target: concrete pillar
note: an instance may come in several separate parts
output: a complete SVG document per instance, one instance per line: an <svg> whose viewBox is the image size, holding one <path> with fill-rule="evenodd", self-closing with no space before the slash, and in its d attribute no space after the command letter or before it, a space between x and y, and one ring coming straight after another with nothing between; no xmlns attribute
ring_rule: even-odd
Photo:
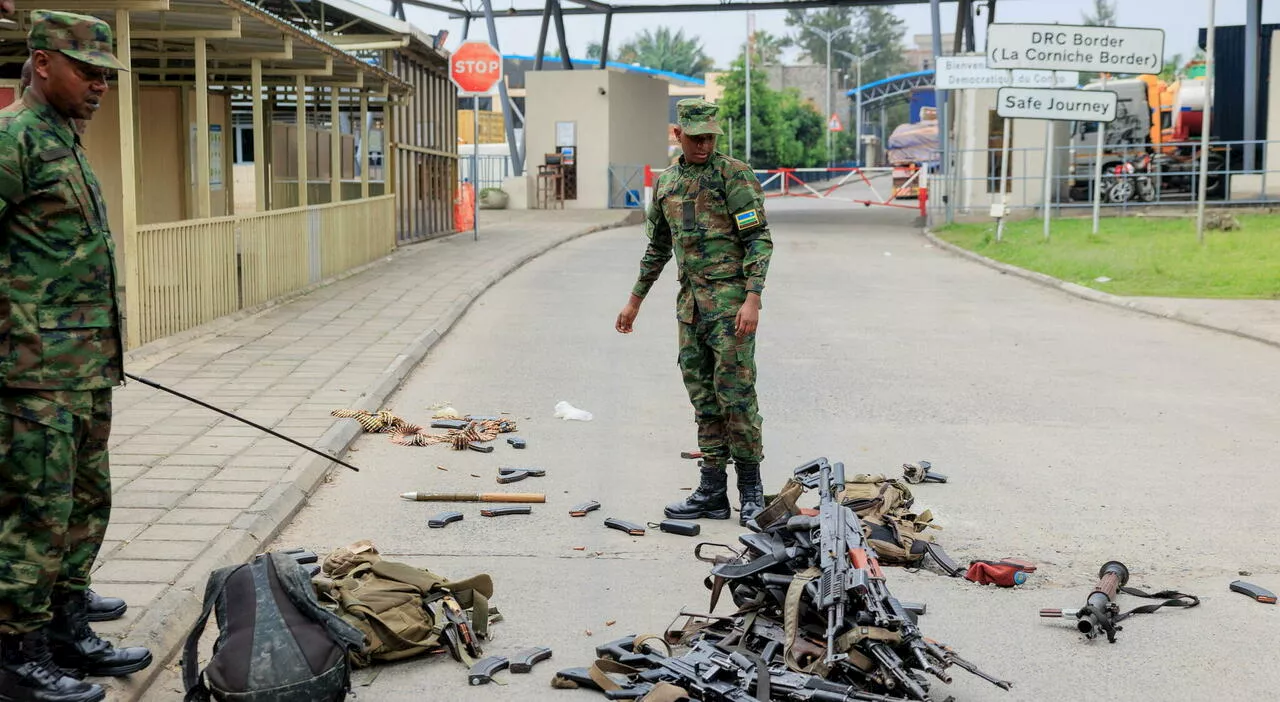
<svg viewBox="0 0 1280 702"><path fill-rule="evenodd" d="M194 186L196 190L196 219L202 219L211 217L209 114L207 59L207 39L198 36L195 40L195 75L196 79L195 96L196 124L196 169Z"/></svg>

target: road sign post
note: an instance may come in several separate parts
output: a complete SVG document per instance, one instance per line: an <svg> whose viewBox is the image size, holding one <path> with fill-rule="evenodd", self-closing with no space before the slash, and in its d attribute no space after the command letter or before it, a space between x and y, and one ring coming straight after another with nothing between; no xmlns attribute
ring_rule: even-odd
<svg viewBox="0 0 1280 702"><path fill-rule="evenodd" d="M1104 123L1115 120L1119 98L1115 92L1072 90L1044 88L1019 88L1005 87L997 92L997 115L1004 118L1046 119L1045 171L1044 200L1042 207L1044 222L1044 235L1047 241L1050 235L1050 208L1052 196L1053 160L1053 121L1092 121Z"/></svg>
<svg viewBox="0 0 1280 702"><path fill-rule="evenodd" d="M997 24L989 25L986 64L991 69L1068 70L1096 71L1103 74L1103 91L1067 90L1018 91L1014 88L1000 89L997 112L1004 117L1010 117L1097 122L1094 171L1093 233L1097 234L1102 193L1102 167L1105 124L1115 119L1118 96L1105 90L1107 73L1157 74L1163 69L1164 31L1157 29L1037 24ZM1052 161L1052 129L1050 125L1046 140L1045 238L1049 238L1049 168Z"/></svg>
<svg viewBox="0 0 1280 702"><path fill-rule="evenodd" d="M503 79L503 65L501 55L488 43L477 41L464 42L450 57L449 64L451 81L458 87L460 96L470 96L473 104L473 132L471 182L473 193L473 239L478 240L478 218L479 202L478 175L479 121L478 99L483 95L490 93L494 85Z"/></svg>
<svg viewBox="0 0 1280 702"><path fill-rule="evenodd" d="M986 55L935 56L935 87L940 90L993 89L1008 87L1039 88L1073 88L1079 83L1079 73L1075 71L1052 71L996 69L988 68ZM996 238L997 242L1002 240L1004 220L1007 214L1008 168L1012 123L1008 117L1003 122L1003 131L1001 153L1000 202L992 207L992 215L997 221Z"/></svg>

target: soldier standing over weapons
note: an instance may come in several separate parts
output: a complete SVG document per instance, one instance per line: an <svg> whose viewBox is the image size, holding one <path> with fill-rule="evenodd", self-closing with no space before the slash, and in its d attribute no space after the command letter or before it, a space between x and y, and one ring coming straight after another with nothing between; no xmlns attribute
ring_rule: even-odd
<svg viewBox="0 0 1280 702"><path fill-rule="evenodd" d="M76 120L89 120L98 108L114 71L125 68L112 54L112 33L107 23L90 16L36 10L32 14L28 40L32 66L31 83L18 102L0 112L0 457L0 683L0 699L10 702L91 702L105 698L103 689L78 677L127 675L147 667L153 659L147 648L116 648L93 633L88 622L119 618L127 607L121 599L99 597L89 590L90 571L105 534L111 510L111 484L107 451L110 429L112 388L123 380L123 348L112 241L100 188L74 126ZM4 2L0 10L12 12L12 3Z"/></svg>
<svg viewBox="0 0 1280 702"><path fill-rule="evenodd" d="M666 506L665 515L673 519L730 518L726 467L731 458L736 468L742 524L763 508L763 487L758 469L763 458L761 424L756 395L755 337L765 279L773 246L763 207L763 190L750 167L715 150L716 136L723 134L717 119L718 106L702 99L687 99L677 103L678 123L675 132L684 154L659 177L645 227L650 241L643 257L639 278L616 321L617 332L630 333L643 300L674 252L680 284L677 306L679 326L679 364L694 411L702 457L700 487L686 500Z"/></svg>

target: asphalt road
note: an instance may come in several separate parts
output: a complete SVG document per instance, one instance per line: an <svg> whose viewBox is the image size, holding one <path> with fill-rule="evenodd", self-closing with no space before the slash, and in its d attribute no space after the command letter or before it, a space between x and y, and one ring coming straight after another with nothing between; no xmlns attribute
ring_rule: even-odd
<svg viewBox="0 0 1280 702"><path fill-rule="evenodd" d="M1268 659L1280 611L1226 590L1241 570L1272 590L1280 589L1276 513L1280 375L1276 350L1252 342L1079 300L958 259L929 246L911 226L911 212L792 200L769 208L776 246L759 334L760 394L765 424L767 488L776 489L795 466L818 455L845 462L848 471L899 473L902 462L927 459L952 482L917 488L918 505L933 509L942 542L958 561L1016 555L1041 566L1025 586L1008 590L891 568L888 586L902 599L929 603L921 628L994 674L1016 682L1006 693L958 670L953 686L934 685L964 702L1088 699L1167 700L1276 699L1280 672ZM606 516L648 522L696 481L696 465L677 456L694 445L692 414L675 366L674 273L670 268L643 308L632 336L618 335L611 326L632 284L644 243L641 229L629 228L584 237L532 262L487 293L404 385L389 407L406 418L425 421L440 401L475 414L511 412L530 448L518 452L501 441L493 454L395 446L384 435L363 436L349 458L366 468L359 474L337 471L276 542L324 551L367 537L387 556L457 578L487 571L496 582L495 604L505 613L486 652L506 654L530 645L550 645L556 653L529 675L502 675L507 684L468 689L461 664L442 658L383 666L357 675L359 697L368 700L584 700L602 697L548 687L555 669L590 664L593 646L624 634L661 631L681 608L706 609L705 566L691 557L695 540L656 532L634 538L601 526ZM1137 616L1126 623L1117 643L1085 642L1068 622L1038 619L1039 608L1082 605L1099 565L1114 558L1129 564L1136 588L1176 589L1202 596L1202 607ZM477 505L409 503L397 496L409 491L545 491L548 499L528 516L483 518ZM502 487L493 481L499 465L541 465L549 475ZM741 531L734 522L704 522L703 539L731 543ZM592 422L564 422L551 416L560 399L595 413ZM426 528L427 517L448 507L464 511L466 519L439 531ZM591 498L605 506L583 519L569 518L567 507ZM1146 602L1122 597L1125 608Z"/></svg>

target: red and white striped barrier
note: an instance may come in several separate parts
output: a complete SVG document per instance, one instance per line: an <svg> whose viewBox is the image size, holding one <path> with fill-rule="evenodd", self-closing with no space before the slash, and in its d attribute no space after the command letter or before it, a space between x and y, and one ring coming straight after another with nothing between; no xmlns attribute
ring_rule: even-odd
<svg viewBox="0 0 1280 702"><path fill-rule="evenodd" d="M918 210L923 217L926 213L927 203L927 188L924 169L915 169L904 183L896 187L891 184L896 169L889 167L876 168L797 168L755 169L763 188L777 185L777 192L766 192L766 197L807 197L816 199L839 200L870 206L882 206ZM644 171L644 208L647 213L652 203L654 181L662 171L646 165ZM797 173L830 173L835 182L819 190L799 177ZM872 198L845 197L838 194L841 188L853 185L865 185L871 192ZM887 197L881 195L872 179L890 176L890 191ZM915 202L901 202L912 198L913 191L918 192Z"/></svg>

